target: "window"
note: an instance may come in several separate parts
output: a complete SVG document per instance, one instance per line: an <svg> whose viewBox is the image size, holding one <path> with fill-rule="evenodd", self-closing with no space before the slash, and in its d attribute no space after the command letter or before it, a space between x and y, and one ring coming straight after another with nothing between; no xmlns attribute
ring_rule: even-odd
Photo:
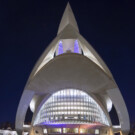
<svg viewBox="0 0 135 135"><path fill-rule="evenodd" d="M47 129L46 128L43 130L44 134L47 134Z"/></svg>
<svg viewBox="0 0 135 135"><path fill-rule="evenodd" d="M99 134L99 129L95 129L95 134Z"/></svg>
<svg viewBox="0 0 135 135"><path fill-rule="evenodd" d="M79 53L79 45L77 40L75 40L74 45L74 53Z"/></svg>
<svg viewBox="0 0 135 135"><path fill-rule="evenodd" d="M63 54L63 46L62 41L60 41L58 47L58 55Z"/></svg>

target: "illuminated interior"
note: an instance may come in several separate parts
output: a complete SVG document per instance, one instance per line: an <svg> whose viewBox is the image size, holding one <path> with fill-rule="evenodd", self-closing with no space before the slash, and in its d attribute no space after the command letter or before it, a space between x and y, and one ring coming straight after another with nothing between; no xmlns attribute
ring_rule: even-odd
<svg viewBox="0 0 135 135"><path fill-rule="evenodd" d="M78 40L70 39L63 39L65 40L60 40L58 43L58 45L56 51L56 56L64 53L70 53L68 52L72 53L76 53L81 54L82 52L81 53L81 48L78 42Z"/></svg>
<svg viewBox="0 0 135 135"><path fill-rule="evenodd" d="M106 128L97 129L96 127L95 129L89 128L91 129L87 128L78 128L80 127L72 128L64 128L66 127L62 128L58 127L60 128L44 128L43 131L44 134L63 134L61 133L66 134L87 134L100 135L98 134L107 135L109 132L110 131Z"/></svg>
<svg viewBox="0 0 135 135"><path fill-rule="evenodd" d="M101 108L97 103L91 96L84 92L79 90L73 89L63 89L65 90L61 90L51 95L48 99L42 106L34 122L34 125L41 124L45 124L43 125L50 124L77 124L98 123L106 125L110 125L109 124L108 120L105 114Z"/></svg>

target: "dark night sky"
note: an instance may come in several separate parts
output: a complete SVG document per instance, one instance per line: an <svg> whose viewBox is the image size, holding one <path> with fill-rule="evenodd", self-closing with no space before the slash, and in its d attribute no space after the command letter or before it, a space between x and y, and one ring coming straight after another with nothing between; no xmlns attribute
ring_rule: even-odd
<svg viewBox="0 0 135 135"><path fill-rule="evenodd" d="M1 0L0 3L0 94L0 123L7 121L14 122L17 109L22 92L27 80L34 65L40 56L47 46L53 39L56 35L61 18L67 3L67 0L56 0L58 1L50 0L36 0L38 1L30 0L15 0ZM135 3L129 0L110 1L96 0L71 0L70 3L74 13L81 33L95 49L100 55L108 66L112 73L118 85L125 100L128 109L131 122L135 121L135 71L134 73L135 65Z"/></svg>

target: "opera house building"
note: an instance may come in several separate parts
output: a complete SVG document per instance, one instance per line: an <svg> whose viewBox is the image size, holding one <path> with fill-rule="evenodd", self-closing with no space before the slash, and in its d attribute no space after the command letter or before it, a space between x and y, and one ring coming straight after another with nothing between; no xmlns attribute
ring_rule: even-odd
<svg viewBox="0 0 135 135"><path fill-rule="evenodd" d="M57 35L40 57L33 69L30 75L26 85L23 92L18 108L16 118L16 129L19 135L25 132L29 132L29 135L42 135L71 134L104 135L112 135L116 133L126 135L128 134L130 128L128 112L124 101L120 91L110 71L102 59L87 41L79 32L78 26L74 16L71 8L68 3L63 15L58 31ZM109 114L113 106L117 113L119 124L113 126L111 118ZM33 113L30 127L24 124L26 113L29 107Z"/></svg>

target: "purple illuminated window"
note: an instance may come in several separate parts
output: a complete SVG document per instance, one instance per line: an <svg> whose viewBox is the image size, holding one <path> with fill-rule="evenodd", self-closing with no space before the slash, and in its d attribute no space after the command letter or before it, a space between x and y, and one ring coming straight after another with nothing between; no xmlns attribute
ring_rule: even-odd
<svg viewBox="0 0 135 135"><path fill-rule="evenodd" d="M60 41L58 47L58 55L63 54L63 46L62 41Z"/></svg>
<svg viewBox="0 0 135 135"><path fill-rule="evenodd" d="M74 47L74 53L79 53L79 45L77 40L75 40Z"/></svg>

